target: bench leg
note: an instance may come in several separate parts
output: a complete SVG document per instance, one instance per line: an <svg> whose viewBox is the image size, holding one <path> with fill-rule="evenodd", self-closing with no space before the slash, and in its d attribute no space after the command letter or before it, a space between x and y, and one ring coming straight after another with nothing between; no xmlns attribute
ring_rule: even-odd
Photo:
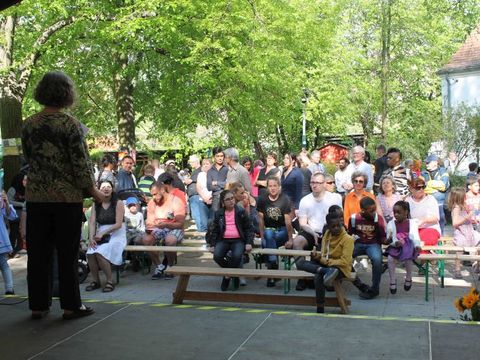
<svg viewBox="0 0 480 360"><path fill-rule="evenodd" d="M342 314L347 314L348 312L348 308L347 303L345 297L345 293L340 280L336 280L333 282L333 286L335 290L337 299L340 307L341 309Z"/></svg>
<svg viewBox="0 0 480 360"><path fill-rule="evenodd" d="M429 261L427 260L425 264L425 301L429 302Z"/></svg>
<svg viewBox="0 0 480 360"><path fill-rule="evenodd" d="M289 256L283 256L282 258L282 262L284 262L284 270L291 270L291 257ZM284 294L288 294L290 292L291 282L290 284L290 279L284 279Z"/></svg>
<svg viewBox="0 0 480 360"><path fill-rule="evenodd" d="M173 295L173 299L172 303L175 304L182 304L183 302L184 295L189 281L190 275L180 275L179 279L178 280L176 290Z"/></svg>
<svg viewBox="0 0 480 360"><path fill-rule="evenodd" d="M439 260L438 264L439 274L441 282L441 288L443 288L445 287L444 282L444 277L445 265L445 261L443 260Z"/></svg>

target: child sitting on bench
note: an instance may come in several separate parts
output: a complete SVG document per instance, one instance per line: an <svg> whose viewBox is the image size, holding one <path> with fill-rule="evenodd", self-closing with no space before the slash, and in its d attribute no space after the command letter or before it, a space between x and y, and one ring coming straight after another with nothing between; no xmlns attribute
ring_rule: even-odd
<svg viewBox="0 0 480 360"><path fill-rule="evenodd" d="M366 291L362 291L359 296L363 299L371 299L379 295L379 288L382 272L382 251L381 244L386 244L386 239L385 222L382 216L376 213L376 203L371 197L365 197L360 200L360 213L354 214L350 217L348 225L348 232L355 240L353 255L354 258L360 255L367 255L372 264L372 286Z"/></svg>
<svg viewBox="0 0 480 360"><path fill-rule="evenodd" d="M297 262L297 269L306 271L315 274L315 280L314 280L316 295L317 313L324 313L325 291L325 286L332 286L334 280L338 277L349 277L351 268L353 247L354 243L353 239L346 231L343 225L343 217L335 213L328 213L326 217L327 230L324 234L321 247L321 252L317 253L315 248L312 252L310 262L303 259Z"/></svg>

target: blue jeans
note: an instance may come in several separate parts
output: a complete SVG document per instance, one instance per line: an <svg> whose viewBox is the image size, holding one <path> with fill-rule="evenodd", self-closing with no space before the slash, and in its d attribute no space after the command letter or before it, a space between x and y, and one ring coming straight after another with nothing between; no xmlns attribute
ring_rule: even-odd
<svg viewBox="0 0 480 360"><path fill-rule="evenodd" d="M238 268L242 265L243 254L245 250L245 243L239 239L226 240L221 240L215 244L214 255L214 260L220 267L227 268ZM227 258L225 257L230 250L231 252L231 257Z"/></svg>
<svg viewBox="0 0 480 360"><path fill-rule="evenodd" d="M2 273L5 285L5 291L13 291L13 277L12 272L9 266L7 261L8 259L8 253L2 253L4 254L0 254L0 269Z"/></svg>
<svg viewBox="0 0 480 360"><path fill-rule="evenodd" d="M276 249L282 246L286 243L288 239L288 235L286 227L276 228L278 229L270 228L265 228L264 233L264 237L262 240L262 248L267 248ZM268 255L268 263L273 264L277 263L277 255Z"/></svg>
<svg viewBox="0 0 480 360"><path fill-rule="evenodd" d="M379 286L381 278L382 272L382 250L380 244L364 244L356 242L354 246L353 257L354 258L360 255L367 255L370 260L372 264L372 284L371 289L375 292L379 292Z"/></svg>
<svg viewBox="0 0 480 360"><path fill-rule="evenodd" d="M197 231L202 232L207 232L207 227L209 212L208 206L204 203L199 195L192 195L189 199L191 215L197 227Z"/></svg>
<svg viewBox="0 0 480 360"><path fill-rule="evenodd" d="M323 306L325 301L325 292L324 277L325 273L330 267L321 264L314 260L307 261L303 258L301 258L296 261L297 270L301 270L315 274L314 283L315 284L316 300L317 305ZM336 278L345 277L340 271Z"/></svg>
<svg viewBox="0 0 480 360"><path fill-rule="evenodd" d="M445 212L444 208L444 204L442 203L443 204L439 204L439 223L441 230L441 235L443 235L446 222Z"/></svg>

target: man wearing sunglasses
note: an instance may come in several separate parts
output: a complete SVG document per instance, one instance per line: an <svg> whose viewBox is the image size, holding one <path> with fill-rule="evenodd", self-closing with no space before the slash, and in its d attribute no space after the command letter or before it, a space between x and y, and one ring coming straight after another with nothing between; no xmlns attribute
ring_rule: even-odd
<svg viewBox="0 0 480 360"><path fill-rule="evenodd" d="M301 228L298 234L293 241L293 249L302 250L311 250L316 246L321 244L322 234L323 229L326 223L326 216L330 207L336 205L342 207L342 198L337 194L326 191L325 184L325 175L318 172L312 175L310 182L312 193L307 195L301 199L299 206L298 213L299 223ZM296 290L301 291L306 288L306 281L301 279L297 282ZM295 260L298 269L302 269L302 266L305 261L305 257L300 257Z"/></svg>
<svg viewBox="0 0 480 360"><path fill-rule="evenodd" d="M439 160L438 156L434 154L430 154L425 160L426 166L426 171L421 172L421 176L425 179L426 184L425 193L433 196L437 200L438 204L440 220L439 221L442 235L443 235L445 224L445 218L444 205L448 190L450 186L449 175L445 168L439 166Z"/></svg>

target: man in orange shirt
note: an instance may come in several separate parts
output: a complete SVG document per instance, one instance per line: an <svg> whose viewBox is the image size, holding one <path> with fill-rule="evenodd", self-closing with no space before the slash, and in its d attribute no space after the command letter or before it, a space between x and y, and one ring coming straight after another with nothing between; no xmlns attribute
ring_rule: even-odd
<svg viewBox="0 0 480 360"><path fill-rule="evenodd" d="M147 206L146 234L143 240L143 245L152 245L157 244L169 246L175 246L183 240L184 232L183 232L185 220L185 204L176 196L168 192L165 183L157 182L152 185L150 190L152 197ZM165 254L167 261L166 265L160 262L159 256L159 252L149 252L152 262L155 266L155 270L152 279L158 279L162 277L166 267L174 264L176 252L166 252ZM172 277L165 274L166 280Z"/></svg>

